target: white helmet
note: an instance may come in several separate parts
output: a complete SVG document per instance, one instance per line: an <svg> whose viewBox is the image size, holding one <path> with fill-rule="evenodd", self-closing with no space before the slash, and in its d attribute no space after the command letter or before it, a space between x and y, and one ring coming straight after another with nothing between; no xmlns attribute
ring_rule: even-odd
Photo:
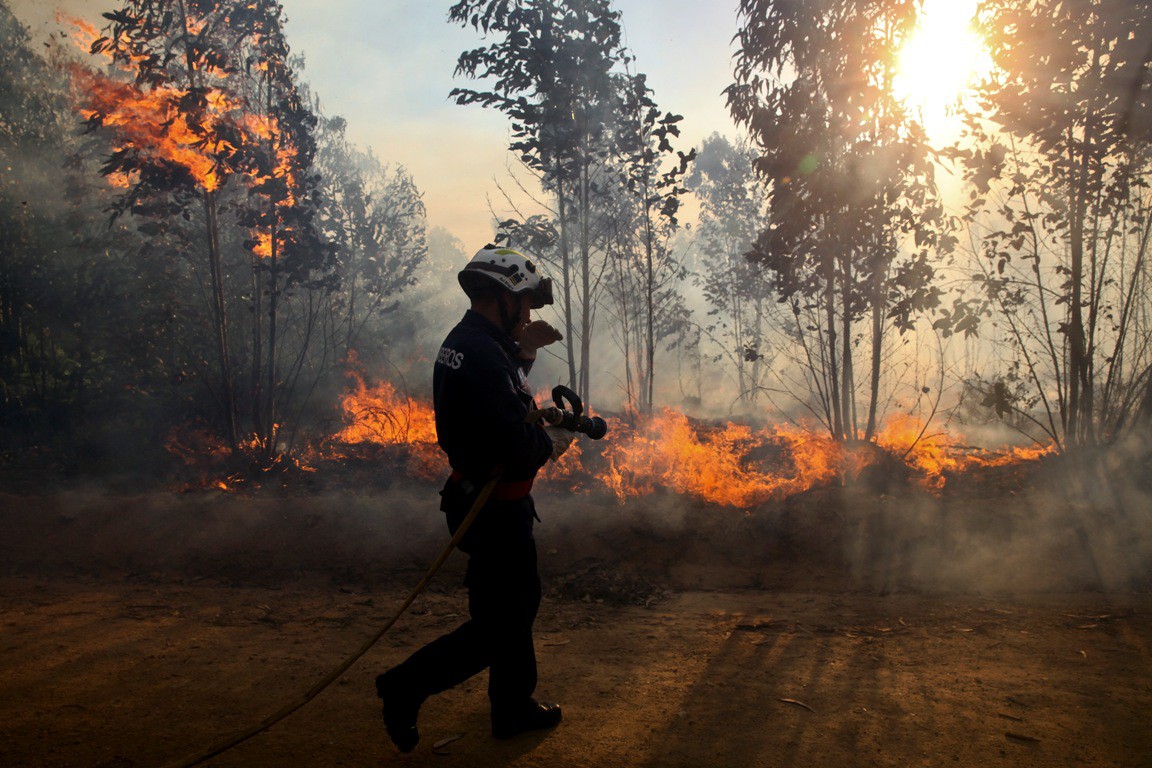
<svg viewBox="0 0 1152 768"><path fill-rule="evenodd" d="M532 260L515 250L490 244L478 251L467 265L458 274L458 280L465 293L471 298L487 289L498 287L517 295L528 293L532 296L534 310L553 303L551 278L543 277Z"/></svg>

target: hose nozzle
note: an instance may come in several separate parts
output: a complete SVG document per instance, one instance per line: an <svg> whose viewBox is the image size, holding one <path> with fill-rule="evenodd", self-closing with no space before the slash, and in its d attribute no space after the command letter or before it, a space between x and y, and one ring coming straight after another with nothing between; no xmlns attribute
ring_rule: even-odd
<svg viewBox="0 0 1152 768"><path fill-rule="evenodd" d="M583 405L578 395L571 389L562 385L558 385L552 389L552 396L556 405L555 409L548 409L559 413L559 421L555 420L555 413L549 420L553 425L568 430L585 434L591 439L598 440L604 437L607 432L607 425L605 420L597 416L590 417L583 415ZM565 408L566 402L570 410Z"/></svg>

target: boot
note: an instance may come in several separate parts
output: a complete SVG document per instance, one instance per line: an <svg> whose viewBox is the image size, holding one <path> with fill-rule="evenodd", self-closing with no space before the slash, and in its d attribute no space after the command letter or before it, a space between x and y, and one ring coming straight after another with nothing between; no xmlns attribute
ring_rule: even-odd
<svg viewBox="0 0 1152 768"><path fill-rule="evenodd" d="M561 707L554 703L539 703L532 699L528 706L520 709L492 711L492 734L494 738L502 739L511 738L527 731L552 728L562 721Z"/></svg>
<svg viewBox="0 0 1152 768"><path fill-rule="evenodd" d="M382 716L388 735L399 750L406 753L413 751L419 740L417 721L418 713L421 702L416 697L409 694L390 677L391 671L378 675L375 682L377 695L382 700Z"/></svg>

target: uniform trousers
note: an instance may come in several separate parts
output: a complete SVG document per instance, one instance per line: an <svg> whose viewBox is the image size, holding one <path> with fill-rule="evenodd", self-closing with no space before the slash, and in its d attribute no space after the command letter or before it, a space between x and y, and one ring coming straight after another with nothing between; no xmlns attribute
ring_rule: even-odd
<svg viewBox="0 0 1152 768"><path fill-rule="evenodd" d="M436 693L452 688L488 668L489 672L488 694L493 713L514 713L533 705L532 697L537 681L537 666L531 630L542 598L533 528L535 509L530 495L514 501L488 501L460 542L460 549L469 555L465 583L468 589L469 619L451 632L430 642L388 673L388 680L419 702ZM442 492L442 509L453 534L471 507L476 492L465 494L458 484L450 481Z"/></svg>

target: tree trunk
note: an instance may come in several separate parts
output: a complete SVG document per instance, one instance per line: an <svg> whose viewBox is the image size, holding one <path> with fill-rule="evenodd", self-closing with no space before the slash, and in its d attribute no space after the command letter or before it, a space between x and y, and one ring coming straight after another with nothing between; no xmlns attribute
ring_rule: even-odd
<svg viewBox="0 0 1152 768"><path fill-rule="evenodd" d="M654 326L655 306L655 300L654 296L655 286L653 255L653 238L649 211L647 207L647 187L645 187L644 219L645 227L645 253L646 303L645 348L646 370L646 394L644 404L644 413L651 415L653 408L655 368L655 330Z"/></svg>
<svg viewBox="0 0 1152 768"><path fill-rule="evenodd" d="M278 226L279 202L278 195L273 191L269 196L269 266L268 341L266 377L265 412L262 419L264 436L263 453L265 462L270 463L275 453L276 436L277 386L277 334L279 285L278 280ZM270 173L274 175L277 155L277 131L273 130L269 138ZM267 112L273 114L273 89L270 79L267 84Z"/></svg>
<svg viewBox="0 0 1152 768"><path fill-rule="evenodd" d="M574 277L572 273L571 244L569 229L567 197L564 186L561 182L557 185L558 213L560 231L561 271L563 283L563 310L569 377L568 386L577 387L576 350L573 334L573 306L572 297ZM556 172L558 178L560 174L559 167Z"/></svg>
<svg viewBox="0 0 1152 768"><path fill-rule="evenodd" d="M849 256L845 253L841 256L842 268L839 275L841 294L841 337L840 342L842 346L841 365L841 410L844 422L843 427L843 439L854 440L858 437L855 408L854 385L854 369L851 342L852 321L851 302L852 273Z"/></svg>
<svg viewBox="0 0 1152 768"><path fill-rule="evenodd" d="M230 448L234 452L238 449L239 439L237 419L236 396L228 340L228 326L225 301L222 260L219 244L218 215L215 192L204 188L203 195L207 224L207 240L213 299L212 306L221 382L221 397Z"/></svg>
<svg viewBox="0 0 1152 768"><path fill-rule="evenodd" d="M1070 272L1071 292L1068 309L1068 340L1069 344L1068 379L1069 390L1068 415L1066 430L1067 438L1072 445L1083 446L1085 438L1085 421L1083 412L1083 389L1088 383L1085 378L1087 373L1082 302L1084 214L1080 195L1074 192L1072 219L1070 223Z"/></svg>
<svg viewBox="0 0 1152 768"><path fill-rule="evenodd" d="M1091 186L1091 142L1097 129L1093 114L1090 110L1086 117L1076 172L1069 181L1071 198L1069 230L1070 244L1070 274L1071 292L1069 304L1069 416L1068 433L1074 445L1084 446L1092 442L1092 406L1093 402L1091 364L1083 314L1083 289L1085 277L1084 259L1087 211ZM1070 156L1077 151L1075 142L1070 140Z"/></svg>
<svg viewBox="0 0 1152 768"><path fill-rule="evenodd" d="M348 261L346 278L348 287L348 308L346 318L347 327L344 346L344 355L346 359L350 356L353 346L356 342L356 314L357 294L359 282L359 264L357 243L352 242L348 250Z"/></svg>
<svg viewBox="0 0 1152 768"><path fill-rule="evenodd" d="M875 438L877 427L877 418L883 333L883 312L886 305L883 294L884 274L880 267L881 259L877 258L872 274L871 354L868 414L864 438L868 442Z"/></svg>
<svg viewBox="0 0 1152 768"><path fill-rule="evenodd" d="M632 321L633 311L630 306L631 292L626 279L627 274L626 265L621 264L616 270L617 288L621 303L620 322L620 334L625 363L624 367L625 381L625 396L626 410L641 411L640 398L637 392L638 385L635 380L639 378L638 372L634 377L632 362L634 355L632 348L633 325Z"/></svg>
<svg viewBox="0 0 1152 768"><path fill-rule="evenodd" d="M585 399L585 404L591 401L590 378L591 339L593 303L591 293L591 227L589 206L590 196L590 182L588 176L588 165L586 159L581 165L580 188L580 250L581 304L581 329L579 370L580 382L578 387L581 397Z"/></svg>
<svg viewBox="0 0 1152 768"><path fill-rule="evenodd" d="M1146 377L1147 381L1144 390L1143 396L1139 406L1137 418L1138 424L1138 429L1142 429L1145 433L1145 438L1152 438L1152 371Z"/></svg>
<svg viewBox="0 0 1152 768"><path fill-rule="evenodd" d="M271 242L269 286L268 343L266 381L265 412L263 420L265 437L264 448L264 459L270 462L275 452L276 436L277 394L277 364L278 298L279 291L277 270L278 248L275 218L273 221Z"/></svg>
<svg viewBox="0 0 1152 768"><path fill-rule="evenodd" d="M222 257L219 240L218 204L215 191L202 186L206 218L208 252L213 296L213 311L216 341L220 366L222 406L225 412L225 422L231 451L235 453L239 446L239 436L236 394L228 341L228 327L223 275ZM189 90L196 90L201 84L197 68L192 58L191 49L185 45L185 64ZM184 2L180 2L179 7L183 28L190 29L190 20Z"/></svg>
<svg viewBox="0 0 1152 768"><path fill-rule="evenodd" d="M752 363L751 378L752 389L749 404L755 407L760 396L760 387L763 370L763 353L762 349L764 345L762 330L764 322L764 300L758 296L753 299L754 315L754 325L751 332L753 345L756 355Z"/></svg>
<svg viewBox="0 0 1152 768"><path fill-rule="evenodd" d="M841 409L844 420L844 438L851 441L857 439L857 426L854 391L854 369L851 345L851 318L848 309L847 296L843 302L841 321L842 325L841 340L842 350L841 363L842 377L841 392L842 404Z"/></svg>
<svg viewBox="0 0 1152 768"><path fill-rule="evenodd" d="M827 347L828 360L826 370L829 389L829 401L832 410L830 423L832 437L837 440L844 440L844 423L839 391L840 384L839 377L839 369L837 363L838 346L835 313L835 293L830 270L825 284L824 299L828 338Z"/></svg>
<svg viewBox="0 0 1152 768"><path fill-rule="evenodd" d="M252 358L250 376L250 415L257 438L262 441L265 435L262 429L263 397L263 379L262 375L263 353L263 294L264 288L259 269L259 255L252 253L251 258L251 269L252 297L251 304L252 326L251 340L252 348Z"/></svg>

